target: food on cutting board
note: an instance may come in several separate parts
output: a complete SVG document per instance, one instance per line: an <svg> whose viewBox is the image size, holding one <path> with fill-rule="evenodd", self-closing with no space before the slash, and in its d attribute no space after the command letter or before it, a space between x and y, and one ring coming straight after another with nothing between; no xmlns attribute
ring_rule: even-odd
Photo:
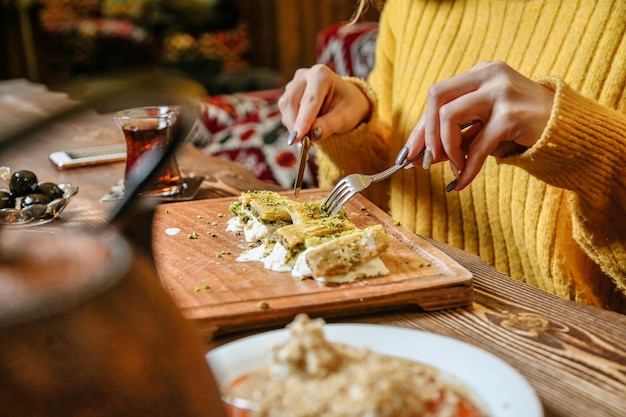
<svg viewBox="0 0 626 417"><path fill-rule="evenodd" d="M222 389L223 398L232 415L257 417L274 416L288 416L292 417L315 416L339 417L354 416L393 417L477 417L485 415L472 399L468 389L430 365L409 359L381 354L366 348L359 348L328 341L324 335L324 321L300 314L287 327L290 331L289 340L271 347L270 358L267 365L239 376Z"/></svg>
<svg viewBox="0 0 626 417"><path fill-rule="evenodd" d="M321 200L313 200L298 202L274 191L244 191L237 201L233 202L228 210L235 216L228 221L227 230L242 233L246 242L253 245L238 257L239 261L262 261L266 269L281 272L290 272L296 278L311 277L322 282L351 282L360 278L386 275L389 271L379 257L389 246L389 239L383 225L376 225L364 228L358 228L348 220L344 209L335 215L329 217Z"/></svg>

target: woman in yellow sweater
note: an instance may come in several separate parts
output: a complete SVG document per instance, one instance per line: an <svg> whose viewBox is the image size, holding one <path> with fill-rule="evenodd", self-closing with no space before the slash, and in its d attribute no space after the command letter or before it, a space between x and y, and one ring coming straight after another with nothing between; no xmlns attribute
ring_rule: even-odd
<svg viewBox="0 0 626 417"><path fill-rule="evenodd" d="M432 167L403 170L384 183L371 187L365 195L413 231L475 253L513 277L559 296L626 313L626 43L626 2L619 0L580 0L573 5L567 0L387 0L381 13L375 67L368 80L341 78L324 66L298 70L279 101L284 123L291 133L289 143L299 142L306 133L316 140L321 186L330 186L345 175L356 172L374 173L425 148L433 157ZM480 120L462 138L459 127Z"/></svg>

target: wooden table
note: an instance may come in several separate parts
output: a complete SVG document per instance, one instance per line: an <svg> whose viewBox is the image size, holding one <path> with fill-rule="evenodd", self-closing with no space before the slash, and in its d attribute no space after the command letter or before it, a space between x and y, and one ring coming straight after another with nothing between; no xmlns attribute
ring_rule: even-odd
<svg viewBox="0 0 626 417"><path fill-rule="evenodd" d="M381 324L422 330L452 337L477 346L501 358L525 376L540 397L546 416L615 416L626 416L626 316L592 307L580 305L545 293L500 273L480 258L445 244L430 240L435 245L474 274L475 298L471 307L425 313L406 310L347 318L336 321ZM46 160L49 152L64 148L91 146L122 141L110 116L88 113L39 133L33 141L0 156L0 164L34 170L51 181L79 184L80 191L61 218L47 227L63 227L86 224L96 227L107 221L108 207L98 199L122 176L123 164L119 163L95 167L58 171ZM240 166L202 155L188 147L180 152L179 159L183 171L206 175L199 198L237 194L242 189L261 184L254 183L247 171ZM3 116L0 127L4 131L12 126L6 124L41 115L41 109L67 99L38 86L19 80L0 83L0 111ZM208 349L243 336L239 334L220 338L210 343Z"/></svg>
<svg viewBox="0 0 626 417"><path fill-rule="evenodd" d="M101 114L94 111L85 111L76 116L54 124L34 134L22 145L21 140L11 149L0 156L0 166L9 166L12 170L27 169L36 173L40 181L51 181L57 183L70 183L79 187L79 191L56 224L65 226L86 225L96 227L105 223L117 202L100 203L100 199L124 177L124 162L96 165L83 168L57 169L48 158L50 152L124 143L124 136L110 114ZM242 166L219 158L205 155L192 145L185 144L178 150L177 161L184 176L205 176L195 198L206 198L238 195L241 189L255 187L279 190L279 186L258 180ZM0 136L68 107L72 102L65 93L49 91L45 86L31 83L22 79L0 82L0 112L3 116L0 122Z"/></svg>

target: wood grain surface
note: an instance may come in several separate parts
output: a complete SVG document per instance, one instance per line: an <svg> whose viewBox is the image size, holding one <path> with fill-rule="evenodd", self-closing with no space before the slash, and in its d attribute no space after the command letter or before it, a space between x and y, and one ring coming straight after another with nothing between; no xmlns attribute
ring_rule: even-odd
<svg viewBox="0 0 626 417"><path fill-rule="evenodd" d="M323 284L311 279L294 279L289 272L276 272L266 269L262 262L238 262L237 258L248 246L242 235L226 231L227 222L232 216L227 210L236 197L168 204L157 209L153 226L153 252L163 285L188 319L195 320L208 338L214 332L221 333L288 323L298 311L325 317L342 316L412 305L427 311L470 305L472 298L472 276L468 271L432 245L398 224L389 216L359 194L346 207L349 219L359 228L382 223L390 238L390 245L381 258L391 273L381 277L373 277L342 284ZM328 190L304 190L299 200L324 198ZM179 230L178 234L172 235L172 230Z"/></svg>
<svg viewBox="0 0 626 417"><path fill-rule="evenodd" d="M479 257L437 241L426 239L429 243L443 251L474 275L474 299L471 306L426 312L409 308L330 319L328 323L362 323L388 325L440 334L469 343L496 355L521 373L529 382L540 398L546 417L626 417L626 316L597 308L578 304L544 292L500 273ZM208 345L210 349L257 332L230 334L215 338ZM485 375L489 376L489 370L485 368Z"/></svg>
<svg viewBox="0 0 626 417"><path fill-rule="evenodd" d="M343 315L327 319L332 322L374 323L432 332L468 342L497 356L519 371L530 383L540 397L546 417L626 417L626 316L597 308L581 305L546 293L503 274L479 257L441 242L423 239L473 274L473 301L469 306L425 312L410 306L398 307L391 311L361 311L355 315ZM40 134L26 146L16 146L12 152L0 155L0 165L36 170L45 179L79 185L80 191L58 221L39 227L70 232L72 227L98 228L106 221L110 207L97 201L123 175L123 163L58 171L48 162L48 153L54 150L111 144L119 140L111 116L89 113L63 123L58 123ZM31 115L40 116L45 109L67 104L67 98L24 80L0 81L0 109L5 117L0 120L0 127L4 133L20 122L27 122ZM179 155L179 162L186 171L206 176L203 186L207 188L198 198L233 195L252 186L253 178L242 166L205 155L194 149ZM256 329L218 336L205 344L207 350L260 330ZM159 216L173 204L158 207Z"/></svg>

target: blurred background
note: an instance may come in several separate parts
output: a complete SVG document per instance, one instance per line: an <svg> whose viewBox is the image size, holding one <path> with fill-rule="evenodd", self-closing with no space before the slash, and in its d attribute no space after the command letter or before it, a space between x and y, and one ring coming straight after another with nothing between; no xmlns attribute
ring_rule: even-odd
<svg viewBox="0 0 626 417"><path fill-rule="evenodd" d="M53 87L68 83L140 70L174 71L200 82L211 95L244 91L264 90L279 87L289 80L297 68L311 66L316 62L317 37L324 28L349 20L355 9L356 0L0 0L0 79L24 78ZM378 13L373 9L368 12L367 20L377 21Z"/></svg>

